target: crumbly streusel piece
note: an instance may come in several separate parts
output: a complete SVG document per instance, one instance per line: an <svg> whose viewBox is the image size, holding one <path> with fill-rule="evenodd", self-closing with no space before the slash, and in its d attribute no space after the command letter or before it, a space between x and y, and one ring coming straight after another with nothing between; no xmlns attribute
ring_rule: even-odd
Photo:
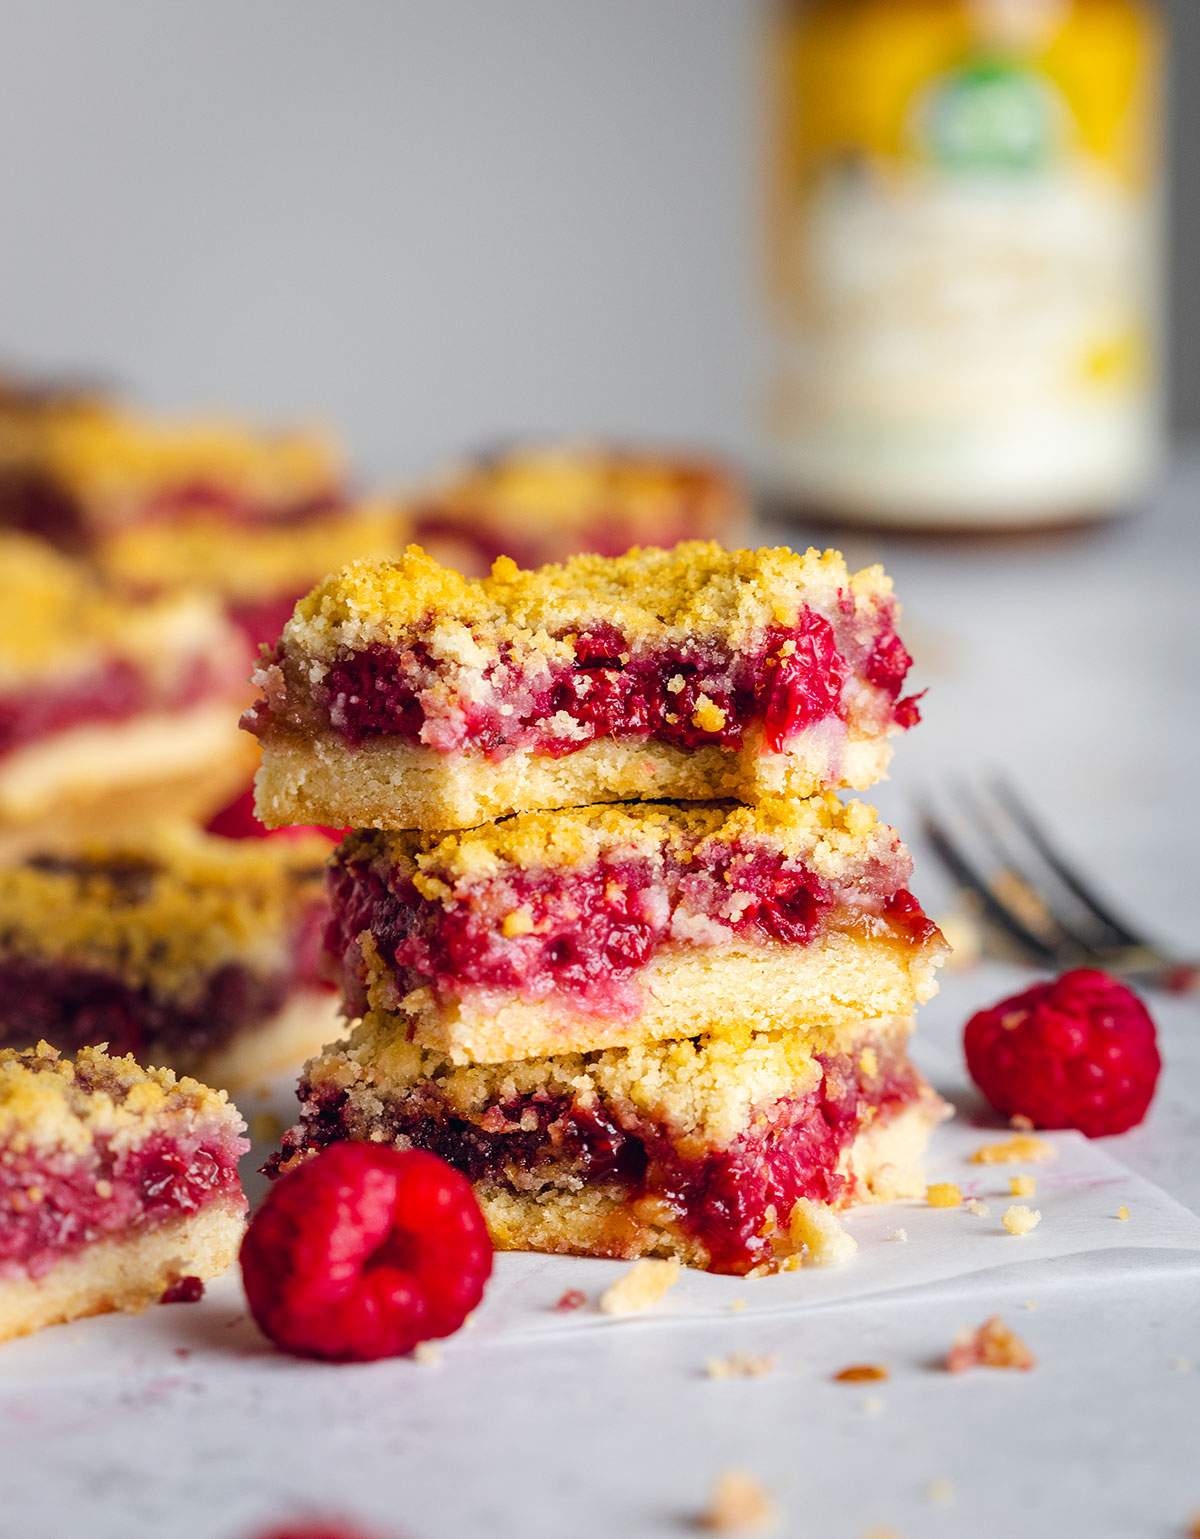
<svg viewBox="0 0 1200 1539"><path fill-rule="evenodd" d="M939 934L905 888L912 864L896 833L860 802L844 805L830 794L747 809L729 804L626 804L526 814L451 836L363 832L346 839L332 867L330 946L340 961L349 1016L370 1007L394 1013L397 1028L419 1043L463 1061L492 1061L632 1044L737 1028L785 1029L798 1018L813 1026L856 1028L863 1020L910 1015L934 990L934 972L945 950Z"/></svg>
<svg viewBox="0 0 1200 1539"><path fill-rule="evenodd" d="M263 696L245 720L265 748L258 784L259 813L267 823L314 822L377 828L459 829L516 812L630 799L732 799L754 803L773 796L803 796L838 785L865 787L885 773L893 733L918 719L915 701L898 697L911 660L895 632L896 608L889 581L878 566L852 575L838 552L736 551L693 541L668 550L636 550L616 559L588 555L528 572L503 557L486 580L469 581L412 546L399 562L353 564L320 584L298 607L273 658L256 675Z"/></svg>
<svg viewBox="0 0 1200 1539"><path fill-rule="evenodd" d="M12 863L0 870L0 1044L27 1048L43 1037L64 1051L96 1043L233 1087L257 1082L276 1069L294 1067L339 1033L333 994L318 976L319 937L326 915L322 873L330 843L316 834L294 840L238 841L209 836L180 825L122 841L97 841Z"/></svg>
<svg viewBox="0 0 1200 1539"><path fill-rule="evenodd" d="M481 457L447 474L440 483L413 498L414 539L433 552L446 552L450 565L482 575L500 555L530 567L563 560L582 552L616 557L635 546L671 547L683 539L717 539L728 545L742 534L748 513L745 492L727 469L709 460L590 444L524 445Z"/></svg>
<svg viewBox="0 0 1200 1539"><path fill-rule="evenodd" d="M909 1022L874 1023L848 1040L804 1027L781 1034L753 1032L463 1068L401 1040L384 1017L368 1016L347 1042L335 1045L308 1066L300 1089L303 1119L285 1138L282 1165L340 1139L372 1140L431 1150L469 1174L499 1247L620 1257L675 1256L687 1264L733 1273L777 1266L803 1248L812 1223L789 1229L789 1219L802 1200L835 1209L871 1197L877 1179L894 1191L898 1172L909 1172L911 1186L928 1132L944 1112L906 1057Z"/></svg>
<svg viewBox="0 0 1200 1539"><path fill-rule="evenodd" d="M85 1315L145 1307L184 1277L210 1278L225 1270L236 1255L246 1209L236 1163L248 1147L241 1118L225 1095L165 1070L143 1070L130 1058L113 1058L99 1049L83 1048L72 1063L44 1043L29 1051L0 1050L0 1341Z"/></svg>

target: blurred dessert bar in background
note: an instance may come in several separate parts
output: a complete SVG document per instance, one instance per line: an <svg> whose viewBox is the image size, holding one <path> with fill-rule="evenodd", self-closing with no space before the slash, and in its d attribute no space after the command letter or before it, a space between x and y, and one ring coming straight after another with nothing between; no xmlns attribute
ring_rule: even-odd
<svg viewBox="0 0 1200 1539"><path fill-rule="evenodd" d="M294 1068L340 1032L335 993L319 977L320 939L326 913L323 872L331 841L317 834L267 840L228 840L181 825L118 841L89 841L69 850L29 856L0 868L0 1046L25 1048L43 1039L66 1051L94 1043L231 1088L256 1085L273 1072Z"/></svg>
<svg viewBox="0 0 1200 1539"><path fill-rule="evenodd" d="M496 558L505 554L523 566L534 567L586 552L614 557L635 546L672 546L685 539L716 539L731 545L744 537L749 505L742 486L728 469L707 458L609 446L566 443L516 446L480 456L416 493L412 505L413 538L443 561L471 575L484 575Z"/></svg>
<svg viewBox="0 0 1200 1539"><path fill-rule="evenodd" d="M245 1200L236 1165L248 1146L241 1117L224 1095L164 1070L143 1070L129 1057L111 1057L101 1050L83 1048L74 1063L43 1043L29 1051L0 1050L0 1306L0 1341L47 1326L114 1310L140 1310L185 1286L193 1298L205 1280L221 1274L235 1259L244 1226Z"/></svg>
<svg viewBox="0 0 1200 1539"><path fill-rule="evenodd" d="M345 470L340 450L329 436L315 431L265 432L232 420L159 418L127 407L109 396L10 381L0 387L0 525L19 528L66 548L89 549L113 531L140 523L185 523L191 519L216 517L240 526L269 522L298 525L343 501Z"/></svg>
<svg viewBox="0 0 1200 1539"><path fill-rule="evenodd" d="M256 674L262 696L245 721L264 746L257 805L263 821L440 830L471 826L515 812L630 799L762 799L844 786L864 789L886 773L893 735L920 718L915 699L900 694L911 660L896 632L897 609L890 581L877 566L851 575L838 552L728 551L713 543L691 542L666 550L640 550L616 559L588 555L528 572L501 558L488 579L469 581L412 546L400 561L354 564L320 584L298 607L273 656Z"/></svg>
<svg viewBox="0 0 1200 1539"><path fill-rule="evenodd" d="M216 595L253 647L274 644L300 597L327 573L357 558L380 559L403 552L409 533L406 515L398 504L382 502L334 507L297 521L280 519L239 522L213 512L196 513L185 521L136 523L114 531L102 540L95 554L101 573L114 588L135 597L196 589Z"/></svg>
<svg viewBox="0 0 1200 1539"><path fill-rule="evenodd" d="M837 1033L808 1027L801 1018L783 1033L740 1028L686 1040L461 1068L402 1039L388 1018L369 1015L350 1037L310 1064L301 1083L302 1120L285 1138L277 1168L343 1138L431 1150L470 1176L497 1247L618 1257L676 1256L688 1264L730 1274L769 1269L798 1260L812 1241L809 1204L826 1213L859 1201L914 1195L921 1187L919 1162L930 1131L947 1113L906 1055L911 1020L859 1023Z"/></svg>
<svg viewBox="0 0 1200 1539"><path fill-rule="evenodd" d="M361 1015L368 1006L392 1016L396 1033L458 1061L496 1061L659 1041L746 1026L759 1031L786 1030L794 1022L836 1031L881 1018L907 1017L934 992L934 971L945 951L940 934L907 890L912 861L897 834L860 801L846 805L829 795L753 808L722 804L627 804L521 815L454 836L361 832L344 842L332 867L329 948L340 956L348 1015Z"/></svg>
<svg viewBox="0 0 1200 1539"><path fill-rule="evenodd" d="M243 699L250 649L216 602L197 593L134 606L120 601L101 587L88 569L25 535L0 534L0 853L24 842L69 839L80 832L144 823L150 815L206 816L229 797L252 771L254 759L236 725L238 702Z"/></svg>

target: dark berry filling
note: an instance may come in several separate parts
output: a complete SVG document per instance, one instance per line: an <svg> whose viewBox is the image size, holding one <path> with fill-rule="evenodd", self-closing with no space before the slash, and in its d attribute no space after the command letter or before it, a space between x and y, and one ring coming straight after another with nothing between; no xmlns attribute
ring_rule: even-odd
<svg viewBox="0 0 1200 1539"><path fill-rule="evenodd" d="M50 1152L9 1148L0 1151L0 1211L5 1215L0 1230L0 1275L42 1275L63 1255L89 1243L198 1211L213 1199L240 1192L237 1161L249 1144L225 1129L199 1127L188 1132L156 1134L132 1149L99 1142L86 1160L67 1151Z"/></svg>
<svg viewBox="0 0 1200 1539"><path fill-rule="evenodd" d="M542 1095L523 1097L492 1109L480 1124L454 1116L433 1086L420 1087L403 1101L386 1106L369 1130L359 1128L345 1095L307 1101L301 1126L286 1136L281 1159L348 1138L379 1137L434 1152L478 1183L523 1191L596 1184L626 1188L630 1204L647 1197L664 1202L681 1229L706 1247L711 1270L739 1274L772 1260L771 1220L784 1227L792 1207L801 1197L835 1204L851 1197L850 1178L837 1168L842 1153L870 1118L886 1118L918 1098L922 1082L903 1053L879 1049L879 1072L866 1083L848 1055L821 1058L822 1077L813 1091L780 1101L754 1127L727 1147L694 1157L680 1153L668 1127L606 1107Z"/></svg>
<svg viewBox="0 0 1200 1539"><path fill-rule="evenodd" d="M600 739L661 742L685 750L709 745L736 751L752 726L761 724L767 748L780 752L797 735L820 722L846 719L846 684L857 668L869 667L868 682L881 692L888 718L910 724L918 718L914 702L897 700L910 659L886 618L883 629L862 641L847 620L841 640L828 620L807 608L794 627L771 626L752 649L735 653L720 639L699 639L689 643L635 645L606 621L572 637L574 658L526 668L506 649L460 695L422 642L401 650L378 644L338 654L318 685L299 678L288 684L286 662L280 652L266 664L266 695L243 722L252 731L265 732L269 720L327 726L353 746L386 735L448 752L464 749L500 757L518 748L560 758Z"/></svg>
<svg viewBox="0 0 1200 1539"><path fill-rule="evenodd" d="M131 1054L141 1062L166 1060L175 1066L191 1064L277 1013L297 986L324 987L321 939L325 920L324 904L314 904L301 916L292 939L292 965L288 972L260 975L237 963L226 963L209 975L197 997L184 1003L157 995L151 987L132 984L109 972L29 955L0 957L0 1047L30 1047L43 1039L67 1054L81 1046L107 1044L113 1055Z"/></svg>
<svg viewBox="0 0 1200 1539"><path fill-rule="evenodd" d="M639 1005L635 976L659 947L670 942L717 944L735 939L806 945L834 920L841 925L881 925L908 944L922 945L935 931L910 893L894 891L907 872L881 868L855 886L853 906L808 868L767 847L713 842L699 847L691 860L635 858L606 860L584 868L513 873L442 904L426 900L400 871L385 876L368 864L345 860L330 871L331 916L326 945L343 974L342 985L352 1010L360 1011L364 1001L360 936L369 931L383 963L394 971L400 993L427 984L445 998L472 988L503 990L532 1001L563 993L578 1008L601 1014L633 1013Z"/></svg>

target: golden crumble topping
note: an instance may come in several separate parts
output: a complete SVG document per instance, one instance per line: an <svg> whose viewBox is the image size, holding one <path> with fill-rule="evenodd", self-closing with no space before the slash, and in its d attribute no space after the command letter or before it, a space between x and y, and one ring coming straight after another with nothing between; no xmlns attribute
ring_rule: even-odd
<svg viewBox="0 0 1200 1539"><path fill-rule="evenodd" d="M1011 1204L1002 1215L1002 1223L1005 1230L1013 1236L1020 1237L1029 1234L1041 1222L1041 1212L1024 1204Z"/></svg>
<svg viewBox="0 0 1200 1539"><path fill-rule="evenodd" d="M111 410L53 415L46 421L40 446L42 469L89 508L114 503L119 511L123 503L169 487L212 486L253 503L288 507L335 490L343 480L344 468L339 448L327 434L317 431L261 432L229 420L170 420Z"/></svg>
<svg viewBox="0 0 1200 1539"><path fill-rule="evenodd" d="M226 597L252 599L265 594L293 594L321 574L354 559L384 559L402 549L408 532L407 519L401 507L380 501L290 524L265 520L240 524L209 515L180 522L148 522L119 528L104 539L96 555L103 572L112 582L138 591L201 586L215 590Z"/></svg>
<svg viewBox="0 0 1200 1539"><path fill-rule="evenodd" d="M409 874L424 898L445 901L457 886L494 877L510 866L523 870L593 865L601 856L664 855L686 861L702 856L708 844L760 843L788 858L799 858L819 876L828 880L845 879L849 867L861 871L871 864L897 867L897 886L907 880L910 862L898 835L860 800L844 804L828 792L806 799L771 799L754 808L722 803L626 803L523 814L452 835L364 832L353 835L345 847L347 858L376 861Z"/></svg>
<svg viewBox="0 0 1200 1539"><path fill-rule="evenodd" d="M101 1048L82 1047L71 1060L44 1042L29 1050L0 1049L0 1142L12 1150L60 1148L76 1154L86 1152L99 1136L111 1142L137 1144L167 1117L190 1124L200 1119L216 1119L231 1124L231 1131L242 1131L243 1122L227 1095L165 1069L142 1069L131 1056L113 1058Z"/></svg>
<svg viewBox="0 0 1200 1539"><path fill-rule="evenodd" d="M957 1208L962 1204L963 1196L961 1189L957 1184L948 1182L930 1184L926 1189L926 1201L931 1208Z"/></svg>
<svg viewBox="0 0 1200 1539"><path fill-rule="evenodd" d="M226 840L180 826L160 829L142 838L84 845L67 852L29 858L0 872L0 957L27 957L113 973L127 982L183 1004L198 993L215 968L235 960L264 973L287 965L291 926L303 908L319 900L328 842L318 836L290 841Z"/></svg>
<svg viewBox="0 0 1200 1539"><path fill-rule="evenodd" d="M689 541L669 549L635 549L618 558L582 554L560 564L525 571L505 556L496 561L489 577L472 582L438 563L414 545L399 560L374 564L358 561L325 579L300 604L284 635L287 643L320 656L341 645L359 647L371 642L402 645L414 628L434 617L446 650L455 645L455 628L469 630L477 646L513 645L521 650L570 655L569 647L550 638L603 620L616 626L629 641L678 640L701 636L745 639L771 624L792 625L805 605L831 612L843 595L857 607L890 600L891 583L878 565L851 575L840 552L808 550L803 556L789 549L727 550L714 542Z"/></svg>

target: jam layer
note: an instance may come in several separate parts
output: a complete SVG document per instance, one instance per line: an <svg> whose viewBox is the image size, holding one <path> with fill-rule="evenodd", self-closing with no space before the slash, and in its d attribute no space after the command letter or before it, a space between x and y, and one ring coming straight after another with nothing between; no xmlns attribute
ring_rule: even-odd
<svg viewBox="0 0 1200 1539"><path fill-rule="evenodd" d="M58 1260L96 1240L118 1236L198 1211L216 1198L234 1198L240 1191L236 1162L249 1145L226 1128L200 1126L190 1131L154 1133L135 1147L115 1147L99 1139L83 1160L68 1151L25 1150L12 1146L0 1150L0 1210L6 1215L0 1230L0 1276L43 1276Z"/></svg>
<svg viewBox="0 0 1200 1539"><path fill-rule="evenodd" d="M739 1274L772 1264L776 1254L772 1237L800 1198L842 1206L856 1195L844 1159L857 1134L919 1100L924 1086L899 1043L881 1044L869 1054L827 1053L818 1055L805 1088L757 1109L735 1138L715 1147L616 1098L556 1092L512 1096L466 1116L453 1108L435 1080L414 1083L406 1091L374 1090L364 1096L313 1080L301 1086L302 1123L287 1136L274 1168L294 1157L346 1138L381 1140L432 1151L466 1173L482 1189L528 1194L585 1191L590 1187L624 1190L629 1206L646 1202L703 1249L709 1270Z"/></svg>
<svg viewBox="0 0 1200 1539"><path fill-rule="evenodd" d="M850 670L828 621L809 609L793 628L772 627L752 652L735 653L719 640L698 640L689 646L639 645L606 622L572 638L575 659L523 670L513 655L502 652L484 670L483 685L474 698L450 698L433 688L435 668L420 644L405 652L379 645L339 653L309 698L309 718L353 745L383 737L421 743L444 752L464 750L498 756L520 749L560 758L600 739L656 741L687 750L709 745L736 751L752 727L761 726L766 747L778 753L800 732L830 718L845 719L844 699ZM920 718L915 699L899 699L911 659L893 630L880 631L864 663L865 676L891 700L893 721L907 728ZM256 731L261 713L254 712L247 722Z"/></svg>

